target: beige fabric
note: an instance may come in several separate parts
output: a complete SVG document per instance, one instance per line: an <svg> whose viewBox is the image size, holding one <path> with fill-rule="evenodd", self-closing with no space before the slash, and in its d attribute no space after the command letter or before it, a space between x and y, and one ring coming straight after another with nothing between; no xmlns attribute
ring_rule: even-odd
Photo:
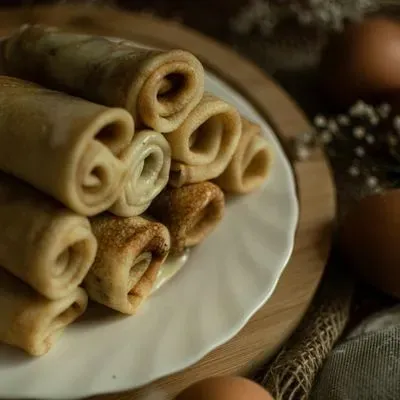
<svg viewBox="0 0 400 400"><path fill-rule="evenodd" d="M134 134L135 135L131 145L124 156L128 165L129 170L125 184L121 195L109 210L116 215L125 217L134 216L141 214L148 208L151 202L164 188L168 183L171 161L171 154L170 147L163 135L157 132L149 130L145 130Z"/></svg>
<svg viewBox="0 0 400 400"><path fill-rule="evenodd" d="M332 258L317 293L309 310L292 336L269 364L261 369L256 378L271 394L277 400L308 400L314 382L322 366L335 344L342 334L351 315L354 286L354 279L341 268L342 262L340 258L336 260ZM324 400L329 398L329 394L325 393Z"/></svg>
<svg viewBox="0 0 400 400"><path fill-rule="evenodd" d="M95 258L97 246L96 239L92 233L90 224L87 218L76 214L42 193L13 177L0 172L0 265L48 298L53 299L68 296L82 281L93 262Z"/></svg>
<svg viewBox="0 0 400 400"><path fill-rule="evenodd" d="M177 128L201 99L204 89L204 71L200 62L190 53L180 50L173 50L165 52L140 48L130 42L113 40L100 37L67 33L49 27L25 25L8 39L3 48L3 61L8 74L34 81L52 88L66 91L105 105L122 107L129 110L138 124L140 122L159 132L168 132Z"/></svg>
<svg viewBox="0 0 400 400"><path fill-rule="evenodd" d="M131 116L123 109L111 109L57 92L51 91L21 80L0 75L0 169L10 173L26 181L57 199L73 210L84 215L93 215L109 208L116 200L127 166L119 158L133 138L133 122Z"/></svg>
<svg viewBox="0 0 400 400"><path fill-rule="evenodd" d="M205 239L222 219L224 211L224 196L222 191L215 185L209 182L203 182L176 188L167 187L153 202L150 206L148 211L151 216L165 225L169 229L171 237L171 254L177 254L182 252L185 248L195 246Z"/></svg>
<svg viewBox="0 0 400 400"><path fill-rule="evenodd" d="M225 170L215 181L222 189L228 192L239 193L248 193L257 189L265 182L270 171L270 167L272 159L272 153L266 139L261 135L260 126L254 123L249 121L242 117L242 129L239 144L229 164Z"/></svg>
<svg viewBox="0 0 400 400"><path fill-rule="evenodd" d="M0 268L0 341L18 347L35 356L43 355L49 351L59 338L64 328L71 324L85 311L87 304L87 295L83 289L77 288L66 297L56 300L49 300L38 294L31 288Z"/></svg>
<svg viewBox="0 0 400 400"><path fill-rule="evenodd" d="M164 226L158 223L149 221L141 217L119 218L108 214L95 217L91 220L93 230L97 238L99 246L96 259L85 280L85 286L91 299L123 313L128 314L133 314L151 292L159 270L167 255L170 247L170 239L168 231Z"/></svg>
<svg viewBox="0 0 400 400"><path fill-rule="evenodd" d="M172 158L170 181L171 186L179 187L186 184L206 181L217 177L223 172L229 163L237 147L240 138L241 126L240 116L234 107L210 94L206 93L197 107L190 113L188 117L178 129L170 133L166 137L171 146Z"/></svg>

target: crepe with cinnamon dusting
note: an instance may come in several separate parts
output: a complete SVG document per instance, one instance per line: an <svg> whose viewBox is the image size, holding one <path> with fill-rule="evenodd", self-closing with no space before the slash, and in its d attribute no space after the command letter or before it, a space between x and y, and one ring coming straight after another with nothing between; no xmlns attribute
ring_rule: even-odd
<svg viewBox="0 0 400 400"><path fill-rule="evenodd" d="M87 218L76 214L51 198L13 177L0 172L0 265L32 287L41 294L51 299L56 299L67 296L81 284L95 258L97 247L97 243Z"/></svg>
<svg viewBox="0 0 400 400"><path fill-rule="evenodd" d="M261 134L261 130L260 126L242 117L242 127L240 139L238 146L229 164L223 173L215 179L215 183L227 192L238 193L248 193L257 189L264 183L268 176L270 169L272 158L272 153L266 139Z"/></svg>
<svg viewBox="0 0 400 400"><path fill-rule="evenodd" d="M148 211L150 215L163 224L169 229L171 237L171 254L177 254L182 252L186 248L194 246L198 244L206 238L213 230L223 217L224 209L224 195L220 188L209 181L176 188L167 187L152 203Z"/></svg>
<svg viewBox="0 0 400 400"><path fill-rule="evenodd" d="M172 160L170 178L170 184L176 188L187 184L201 182L213 179L220 175L227 167L235 151L239 141L241 129L240 115L234 107L209 93L205 93L204 97L179 128L165 136L171 147Z"/></svg>
<svg viewBox="0 0 400 400"><path fill-rule="evenodd" d="M57 300L49 300L37 293L30 287L0 268L0 342L21 348L31 355L38 356L46 354L54 345L65 328L76 320L79 316L83 314L87 306L87 295L83 289L77 288L67 296Z"/></svg>
<svg viewBox="0 0 400 400"><path fill-rule="evenodd" d="M106 306L126 314L134 314L140 305L150 294L161 266L168 254L170 246L170 238L167 228L159 223L149 221L141 217L119 218L108 214L97 216L91 219L92 229L98 241L98 250L96 259L85 280L84 285L91 299Z"/></svg>
<svg viewBox="0 0 400 400"><path fill-rule="evenodd" d="M28 82L6 76L0 76L0 169L26 181L40 190L52 196L76 212L85 215L94 215L109 208L116 201L127 167L120 157L132 140L134 127L132 117L123 109L105 107L61 93L49 90Z"/></svg>
<svg viewBox="0 0 400 400"><path fill-rule="evenodd" d="M36 25L24 25L6 40L2 49L3 64L7 74L30 80L51 88L68 92L101 104L126 108L133 116L137 125L145 125L159 132L169 132L177 128L201 99L204 89L204 71L200 62L191 53L181 50L160 51L141 48L128 41L112 40L103 37L63 32L55 28Z"/></svg>

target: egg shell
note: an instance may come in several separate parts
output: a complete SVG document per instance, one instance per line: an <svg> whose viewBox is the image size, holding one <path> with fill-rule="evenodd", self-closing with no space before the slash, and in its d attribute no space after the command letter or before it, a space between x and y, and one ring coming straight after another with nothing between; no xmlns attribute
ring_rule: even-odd
<svg viewBox="0 0 400 400"><path fill-rule="evenodd" d="M264 388L252 381L241 377L227 377L214 377L205 379L190 386L175 398L178 400L256 400L274 400L271 396Z"/></svg>
<svg viewBox="0 0 400 400"><path fill-rule="evenodd" d="M368 196L355 205L345 218L339 232L339 241L341 250L347 262L367 281L374 286L388 294L400 298L400 188L379 194Z"/></svg>
<svg viewBox="0 0 400 400"><path fill-rule="evenodd" d="M332 37L322 54L320 66L320 74L322 86L331 98L341 106L348 106L357 100L362 99L368 101L380 100L392 94L400 89L400 75L397 68L400 63L400 22L391 19L380 17L370 17L361 22L347 25L343 32Z"/></svg>

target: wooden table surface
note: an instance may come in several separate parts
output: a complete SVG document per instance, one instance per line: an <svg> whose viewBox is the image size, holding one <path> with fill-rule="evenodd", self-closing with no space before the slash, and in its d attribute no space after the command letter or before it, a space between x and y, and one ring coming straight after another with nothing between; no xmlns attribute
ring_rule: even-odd
<svg viewBox="0 0 400 400"><path fill-rule="evenodd" d="M334 221L336 213L335 192L331 173L322 151L317 150L309 160L293 163L297 184L300 212L294 252L272 297L250 320L240 333L227 343L213 351L196 364L186 370L161 379L143 388L123 393L99 396L95 399L112 400L140 399L151 390L162 390L168 393L170 398L194 381L211 375L232 374L246 374L251 368L272 356L291 334L299 323L311 301L321 279L330 249ZM199 57L206 67L223 78L243 94L259 111L274 128L284 147L288 149L292 139L300 133L309 131L311 127L303 114L284 91L258 68L234 52L213 40L176 23L159 20L149 16L135 14L107 8L59 5L0 11L0 34L4 35L26 22L37 22L61 26L68 30L123 37L151 45L188 49Z"/></svg>

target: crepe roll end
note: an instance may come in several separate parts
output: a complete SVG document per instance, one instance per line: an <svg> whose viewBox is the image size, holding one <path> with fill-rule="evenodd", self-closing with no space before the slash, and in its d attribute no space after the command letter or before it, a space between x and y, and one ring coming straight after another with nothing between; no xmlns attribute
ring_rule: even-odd
<svg viewBox="0 0 400 400"><path fill-rule="evenodd" d="M128 172L124 188L120 196L109 210L116 215L123 217L128 217L142 214L149 206L151 202L164 188L168 183L171 160L171 154L170 147L164 136L157 132L149 130L146 130L136 133L126 158L129 166Z"/></svg>
<svg viewBox="0 0 400 400"><path fill-rule="evenodd" d="M221 220L223 216L225 206L224 195L220 188L212 183L208 182L201 183L184 186L180 188L167 188L153 203L150 207L150 214L155 218L166 225L170 232L171 238L171 254L178 254L183 252L185 248L193 247L203 241L214 229Z"/></svg>
<svg viewBox="0 0 400 400"><path fill-rule="evenodd" d="M142 73L146 75L147 78L139 94L137 103L138 111L141 120L148 126L157 131L164 133L171 132L179 126L198 103L203 95L204 89L204 70L199 60L189 52L181 50L172 50L153 57L148 61Z"/></svg>
<svg viewBox="0 0 400 400"><path fill-rule="evenodd" d="M159 271L169 252L170 246L170 237L167 228L161 224L148 221L147 229L148 233L144 235L149 237L144 240L142 247L133 260L129 271L128 290L125 307L121 308L120 311L130 315L135 314L137 310L142 303L151 293L157 278Z"/></svg>
<svg viewBox="0 0 400 400"><path fill-rule="evenodd" d="M132 116L125 110L121 108L109 108L102 112L88 129L93 130L93 138L107 147L116 157L120 157L121 155L131 143L134 133L134 122Z"/></svg>
<svg viewBox="0 0 400 400"><path fill-rule="evenodd" d="M228 192L243 194L249 193L258 189L266 180L270 172L272 157L272 153L267 140L260 135L255 135L247 145L245 150L241 157L234 157L230 164L221 176L216 179L216 183L224 190Z"/></svg>
<svg viewBox="0 0 400 400"><path fill-rule="evenodd" d="M248 193L257 189L264 183L267 178L270 171L272 156L268 143L262 136L256 136L252 141L250 152L252 153L249 160L244 167L242 175L242 180L241 185L236 189L242 193Z"/></svg>
<svg viewBox="0 0 400 400"><path fill-rule="evenodd" d="M207 92L200 103L178 129L165 136L171 145L172 163L169 184L174 187L211 180L219 176L228 166L237 148L240 138L242 126L239 113L233 106Z"/></svg>
<svg viewBox="0 0 400 400"><path fill-rule="evenodd" d="M70 168L68 180L70 184L67 189L67 195L70 199L70 207L75 211L88 216L95 215L108 209L115 201L118 195L118 190L127 168L122 157L130 145L134 134L134 126L133 119L127 111L114 107L103 112L88 126L83 134L87 140L82 140L80 148L70 165L76 164L75 168Z"/></svg>
<svg viewBox="0 0 400 400"><path fill-rule="evenodd" d="M78 288L67 297L54 301L49 301L47 306L43 307L42 316L39 313L36 330L32 330L31 336L23 348L32 355L39 356L46 354L55 344L66 327L71 324L85 312L88 302L88 296L82 288Z"/></svg>
<svg viewBox="0 0 400 400"><path fill-rule="evenodd" d="M169 253L170 245L170 236L167 228L160 223L149 221L140 217L121 218L105 215L94 218L92 222L99 244L99 249L95 263L85 279L85 286L91 299L106 306L122 313L131 315L135 313L144 300L150 295L154 285L160 268Z"/></svg>
<svg viewBox="0 0 400 400"><path fill-rule="evenodd" d="M241 125L240 116L235 108L228 103L208 93L206 93L200 102L179 128L165 136L171 145L172 158L177 161L191 165L202 165L211 163L222 153L226 151L232 155L238 143L241 129Z"/></svg>
<svg viewBox="0 0 400 400"><path fill-rule="evenodd" d="M52 226L41 243L41 247L37 253L39 258L34 263L39 266L35 269L37 276L33 284L36 290L50 299L58 299L68 295L80 285L95 259L97 248L97 242L95 236L93 235L89 221L85 217L77 216L69 212L67 212L53 221Z"/></svg>

